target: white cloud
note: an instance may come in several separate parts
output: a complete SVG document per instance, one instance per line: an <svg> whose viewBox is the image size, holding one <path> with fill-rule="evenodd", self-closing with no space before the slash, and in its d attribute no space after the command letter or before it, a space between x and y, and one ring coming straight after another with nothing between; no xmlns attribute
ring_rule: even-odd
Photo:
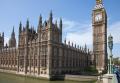
<svg viewBox="0 0 120 83"><path fill-rule="evenodd" d="M69 32L79 32L84 33L87 28L88 30L88 25L90 28L90 23L80 23L75 21L71 21L69 20L63 19L63 28L66 33L66 31Z"/></svg>
<svg viewBox="0 0 120 83"><path fill-rule="evenodd" d="M87 32L83 34L77 33L68 33L66 37L66 39L76 43L77 44L82 45L82 46L86 44L89 45L93 44L92 43L92 38L91 33L87 31Z"/></svg>
<svg viewBox="0 0 120 83"><path fill-rule="evenodd" d="M92 28L90 24L91 23L81 23L77 22L64 19L63 22L63 33L65 33L65 37L67 41L70 41L77 44L78 45L84 46L86 44L90 46L92 45L92 38L93 40L92 35Z"/></svg>
<svg viewBox="0 0 120 83"><path fill-rule="evenodd" d="M109 35L110 34L113 36L114 44L120 44L120 22L116 22L112 24L111 24L108 29L108 37Z"/></svg>
<svg viewBox="0 0 120 83"><path fill-rule="evenodd" d="M63 34L64 34L66 39L68 40L66 41L70 41L82 46L84 46L86 43L92 50L92 44L93 40L92 35L92 26L91 25L93 24L89 23L81 23L77 22L64 19L63 22ZM111 33L114 39L114 44L120 44L120 22L116 22L108 26L108 37L110 33Z"/></svg>

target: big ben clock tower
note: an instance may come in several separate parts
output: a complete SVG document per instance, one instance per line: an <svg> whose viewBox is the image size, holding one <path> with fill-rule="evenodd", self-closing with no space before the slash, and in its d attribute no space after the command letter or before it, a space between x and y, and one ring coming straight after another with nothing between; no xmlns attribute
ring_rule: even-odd
<svg viewBox="0 0 120 83"><path fill-rule="evenodd" d="M96 4L92 12L92 20L93 34L93 46L94 60L96 67L97 70L100 71L105 71L107 68L107 16L105 8L103 6L102 0L96 0Z"/></svg>

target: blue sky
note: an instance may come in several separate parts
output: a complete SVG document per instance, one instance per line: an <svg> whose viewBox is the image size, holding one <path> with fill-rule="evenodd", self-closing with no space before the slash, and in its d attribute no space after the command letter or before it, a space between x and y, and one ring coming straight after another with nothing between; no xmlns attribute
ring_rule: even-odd
<svg viewBox="0 0 120 83"><path fill-rule="evenodd" d="M20 21L22 21L22 24L25 25L27 18L30 20L30 25L33 26L37 27L38 23L38 19L40 14L42 14L43 18L43 20L47 20L49 15L50 10L52 10L53 11L54 19L57 19L58 21L61 16L63 19L63 41L65 37L69 42L69 40L72 42L76 42L76 44L78 44L82 46L84 46L85 42L89 47L91 50L92 48L92 34L91 19L92 9L94 8L95 4L95 0L0 0L0 32L5 32L5 42L7 42L10 36L13 26L15 27L16 37L17 39L18 35L18 26ZM105 8L107 12L108 18L108 34L110 33L113 35L114 39L114 51L113 49L114 56L119 56L120 52L119 50L120 48L120 8L120 0L103 0Z"/></svg>

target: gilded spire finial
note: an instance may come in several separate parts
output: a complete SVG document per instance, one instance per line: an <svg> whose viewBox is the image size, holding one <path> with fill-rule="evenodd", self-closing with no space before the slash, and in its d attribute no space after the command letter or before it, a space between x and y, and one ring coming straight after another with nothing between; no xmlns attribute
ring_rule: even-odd
<svg viewBox="0 0 120 83"><path fill-rule="evenodd" d="M102 0L96 0L96 4L102 4Z"/></svg>

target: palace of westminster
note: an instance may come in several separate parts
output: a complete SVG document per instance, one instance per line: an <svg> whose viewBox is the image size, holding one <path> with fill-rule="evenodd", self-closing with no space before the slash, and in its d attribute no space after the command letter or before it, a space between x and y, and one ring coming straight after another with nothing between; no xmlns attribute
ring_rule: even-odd
<svg viewBox="0 0 120 83"><path fill-rule="evenodd" d="M75 44L69 42L67 44L65 39L64 43L62 43L62 27L63 29L62 19L60 19L59 25L57 22L53 23L53 17L52 12L50 12L49 19L43 23L42 20L42 16L40 15L38 24L37 31L32 27L29 26L29 21L27 20L26 24L24 27L20 21L19 28L18 45L15 43L17 42L15 36L14 27L11 36L9 40L9 45L4 45L4 33L0 34L0 71L9 72L15 73L15 74L31 76L36 77L42 77L50 79L56 76L80 72L85 72L85 69L92 65L95 65L96 69L99 70L106 70L107 60L107 15L105 10L103 6L102 0L96 0L96 4L92 12L92 16L93 36L93 51L89 51L89 50L85 44L85 47L78 46Z"/></svg>

